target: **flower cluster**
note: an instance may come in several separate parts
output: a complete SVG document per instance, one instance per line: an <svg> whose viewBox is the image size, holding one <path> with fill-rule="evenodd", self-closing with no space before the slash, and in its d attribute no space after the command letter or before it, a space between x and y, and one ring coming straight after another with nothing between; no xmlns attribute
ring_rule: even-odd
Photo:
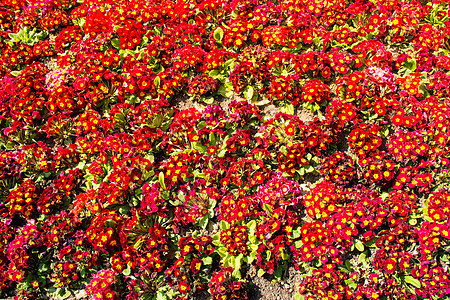
<svg viewBox="0 0 450 300"><path fill-rule="evenodd" d="M448 220L448 212L450 208L450 192L447 190L440 190L431 194L428 200L428 213L430 217L436 222L440 222Z"/></svg>
<svg viewBox="0 0 450 300"><path fill-rule="evenodd" d="M298 299L446 299L449 289L450 219L450 102L450 18L448 1L391 0L387 1L295 1L217 0L199 1L85 0L6 0L0 6L0 298L33 299L65 297L83 288L94 299L192 299L208 296L213 299L245 299L255 273L268 280L282 279L292 265L298 274Z"/></svg>
<svg viewBox="0 0 450 300"><path fill-rule="evenodd" d="M86 289L87 293L91 296L96 300L111 299L115 299L117 298L116 294L113 289L113 286L117 279L117 275L115 274L113 270L109 269L110 270L101 270L94 275L90 283Z"/></svg>
<svg viewBox="0 0 450 300"><path fill-rule="evenodd" d="M131 20L127 20L124 22L124 26L120 28L116 31L120 38L119 39L120 44L121 48L126 49L132 49L134 48L141 43L141 37L144 32L144 28L141 23L137 23ZM103 29L103 31L108 31L105 29Z"/></svg>
<svg viewBox="0 0 450 300"><path fill-rule="evenodd" d="M190 83L188 85L188 93L196 98L198 98L204 95L210 94L216 92L219 87L219 81L207 75L202 74L204 75L199 75L193 78L192 79Z"/></svg>
<svg viewBox="0 0 450 300"><path fill-rule="evenodd" d="M38 196L38 191L36 188L35 183L31 180L27 180L21 185L15 189L11 191L9 195L7 200L9 203L9 211L12 216L17 215L21 215L28 219L32 217L35 212L36 208L36 203Z"/></svg>
<svg viewBox="0 0 450 300"><path fill-rule="evenodd" d="M344 185L350 183L355 176L356 172L353 160L347 153L337 152L325 159L321 166L321 173L325 180L330 181L337 184Z"/></svg>
<svg viewBox="0 0 450 300"><path fill-rule="evenodd" d="M241 281L233 280L231 275L232 271L231 267L223 268L215 272L212 277L209 286L210 291L213 300L230 299L248 299L247 292L245 288L245 282Z"/></svg>
<svg viewBox="0 0 450 300"><path fill-rule="evenodd" d="M221 232L220 236L220 240L221 244L225 246L231 255L235 255L242 254L247 255L248 250L247 245L248 235L246 226L240 226L236 225L226 230Z"/></svg>

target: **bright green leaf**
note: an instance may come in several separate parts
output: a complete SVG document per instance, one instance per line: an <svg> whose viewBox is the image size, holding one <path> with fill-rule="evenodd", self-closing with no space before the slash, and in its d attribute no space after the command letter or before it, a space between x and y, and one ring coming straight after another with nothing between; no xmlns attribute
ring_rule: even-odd
<svg viewBox="0 0 450 300"><path fill-rule="evenodd" d="M356 248L361 252L365 251L364 250L364 245L360 240L356 240L355 245Z"/></svg>
<svg viewBox="0 0 450 300"><path fill-rule="evenodd" d="M195 143L194 144L194 148L200 152L201 153L206 153L207 151L207 146L201 145L203 144Z"/></svg>
<svg viewBox="0 0 450 300"><path fill-rule="evenodd" d="M244 89L243 93L246 100L250 100L253 98L254 92L254 88L252 86L248 86Z"/></svg>
<svg viewBox="0 0 450 300"><path fill-rule="evenodd" d="M257 275L258 277L262 277L265 273L264 269L259 269L257 273Z"/></svg>
<svg viewBox="0 0 450 300"><path fill-rule="evenodd" d="M421 284L419 280L411 276L405 276L405 279L404 277L405 282L411 285L412 285L417 288L421 288Z"/></svg>
<svg viewBox="0 0 450 300"><path fill-rule="evenodd" d="M209 140L211 144L211 145L216 146L217 143L215 135L211 132L209 135Z"/></svg>
<svg viewBox="0 0 450 300"><path fill-rule="evenodd" d="M165 173L161 172L159 174L159 182L163 190L166 190L166 187L164 179L164 174Z"/></svg>
<svg viewBox="0 0 450 300"><path fill-rule="evenodd" d="M128 264L127 267L125 270L124 269L122 273L126 276L129 276L131 273L131 268Z"/></svg>
<svg viewBox="0 0 450 300"><path fill-rule="evenodd" d="M203 264L207 265L211 265L213 261L212 257L208 257L210 256L202 258Z"/></svg>
<svg viewBox="0 0 450 300"><path fill-rule="evenodd" d="M112 46L116 49L118 50L122 49L120 47L120 42L118 38L113 38L111 41Z"/></svg>
<svg viewBox="0 0 450 300"><path fill-rule="evenodd" d="M213 34L214 39L218 42L221 43L224 35L223 29L221 27L217 27L219 28L216 28Z"/></svg>
<svg viewBox="0 0 450 300"><path fill-rule="evenodd" d="M156 78L155 76L154 83L155 87L157 90L160 86L160 84L161 80L159 76L157 76Z"/></svg>
<svg viewBox="0 0 450 300"><path fill-rule="evenodd" d="M295 300L304 300L305 299L304 295L300 294L301 293L296 293L294 297Z"/></svg>

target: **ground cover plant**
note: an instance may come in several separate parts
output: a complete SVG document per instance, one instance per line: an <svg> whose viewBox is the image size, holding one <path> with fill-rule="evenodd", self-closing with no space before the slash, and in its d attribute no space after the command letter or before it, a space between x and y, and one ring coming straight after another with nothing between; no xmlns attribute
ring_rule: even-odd
<svg viewBox="0 0 450 300"><path fill-rule="evenodd" d="M91 299L235 299L248 299L252 275L278 281L292 266L298 274L295 299L448 299L450 292L450 146L450 2L442 0L274 1L244 0L173 1L109 0L4 0L0 6L0 296L21 299L64 299L83 289ZM312 119L301 118L308 111ZM192 103L182 109L179 103ZM276 113L266 113L270 106Z"/></svg>

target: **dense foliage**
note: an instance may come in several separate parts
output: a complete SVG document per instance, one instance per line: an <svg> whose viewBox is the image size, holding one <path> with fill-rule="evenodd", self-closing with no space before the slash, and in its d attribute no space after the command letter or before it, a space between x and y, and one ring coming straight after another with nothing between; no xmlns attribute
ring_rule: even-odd
<svg viewBox="0 0 450 300"><path fill-rule="evenodd" d="M290 265L301 275L296 294L297 299L444 299L450 295L450 166L450 2L443 0L274 1L244 0L173 1L109 0L4 0L0 6L0 296L14 296L18 299L68 298L75 290L85 290L94 299L191 299L200 293L209 293L212 299L246 299L250 276L281 278ZM183 110L175 107L181 101L192 101L197 105ZM270 117L265 106L272 104L280 111ZM307 110L315 116L310 121L298 115ZM225 107L217 105L230 98L238 99Z"/></svg>

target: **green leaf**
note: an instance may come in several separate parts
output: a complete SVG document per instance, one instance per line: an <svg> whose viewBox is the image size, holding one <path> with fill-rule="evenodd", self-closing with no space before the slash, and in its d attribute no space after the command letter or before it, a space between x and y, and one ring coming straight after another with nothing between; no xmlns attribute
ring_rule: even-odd
<svg viewBox="0 0 450 300"><path fill-rule="evenodd" d="M367 242L366 241L366 246L369 247L376 247L376 245L377 237L376 237L372 239Z"/></svg>
<svg viewBox="0 0 450 300"><path fill-rule="evenodd" d="M214 39L218 42L221 43L224 35L223 29L221 27L217 27L219 28L216 28L213 34Z"/></svg>
<svg viewBox="0 0 450 300"><path fill-rule="evenodd" d="M315 168L310 165L307 165L303 167L305 171L305 173L310 173L314 172Z"/></svg>
<svg viewBox="0 0 450 300"><path fill-rule="evenodd" d="M273 212L273 210L271 206L269 204L265 203L263 204L263 208L266 212L271 213Z"/></svg>
<svg viewBox="0 0 450 300"><path fill-rule="evenodd" d="M194 148L200 152L201 153L206 153L207 151L207 146L201 145L203 144L195 143L194 144Z"/></svg>
<svg viewBox="0 0 450 300"><path fill-rule="evenodd" d="M197 169L195 169L192 173L194 176L194 178L201 178L206 179L206 175L202 172L201 172Z"/></svg>
<svg viewBox="0 0 450 300"><path fill-rule="evenodd" d="M369 262L368 257L367 259L367 254L368 253L364 252L360 254L359 258L359 262L360 262L365 266L367 266Z"/></svg>
<svg viewBox="0 0 450 300"><path fill-rule="evenodd" d="M21 71L12 71L9 73L15 77L19 76L21 73Z"/></svg>
<svg viewBox="0 0 450 300"><path fill-rule="evenodd" d="M38 269L39 272L47 272L49 269L49 265L46 263L40 263Z"/></svg>
<svg viewBox="0 0 450 300"><path fill-rule="evenodd" d="M206 104L211 105L213 104L215 100L214 97L204 97L206 98L202 98L202 101Z"/></svg>
<svg viewBox="0 0 450 300"><path fill-rule="evenodd" d="M415 59L413 59L409 61L404 63L404 67L414 72L415 71L417 67L417 63Z"/></svg>
<svg viewBox="0 0 450 300"><path fill-rule="evenodd" d="M230 58L232 59L228 59L223 65L224 68L234 69L234 67L235 67L237 63L235 58Z"/></svg>
<svg viewBox="0 0 450 300"><path fill-rule="evenodd" d="M206 229L207 226L209 221L208 215L203 216L200 220L200 221L197 222L197 225L204 229Z"/></svg>
<svg viewBox="0 0 450 300"><path fill-rule="evenodd" d="M305 298L305 296L299 293L296 293L294 297L294 300L304 300Z"/></svg>
<svg viewBox="0 0 450 300"><path fill-rule="evenodd" d="M225 267L229 267L229 266L233 267L234 265L235 260L235 256L233 256L227 252L225 253L227 253L225 257L224 257L222 261L223 261L223 266Z"/></svg>
<svg viewBox="0 0 450 300"><path fill-rule="evenodd" d="M216 146L217 143L215 135L211 132L209 135L209 140L211 144L211 145Z"/></svg>
<svg viewBox="0 0 450 300"><path fill-rule="evenodd" d="M421 288L421 284L419 280L411 276L405 276L404 278L405 282L417 288Z"/></svg>
<svg viewBox="0 0 450 300"><path fill-rule="evenodd" d="M345 283L346 284L354 290L355 288L356 290L357 284L352 280L354 279L349 278L351 279L348 279L344 281Z"/></svg>
<svg viewBox="0 0 450 300"><path fill-rule="evenodd" d="M275 278L279 280L281 279L283 270L280 266L279 268L276 269L273 275L274 275Z"/></svg>
<svg viewBox="0 0 450 300"><path fill-rule="evenodd" d="M260 106L266 105L270 103L270 100L266 99L259 101L255 103L255 105Z"/></svg>
<svg viewBox="0 0 450 300"><path fill-rule="evenodd" d="M164 174L165 173L161 172L159 174L159 182L163 190L166 190L166 186L164 180Z"/></svg>
<svg viewBox="0 0 450 300"><path fill-rule="evenodd" d="M240 270L242 263L243 255L242 253L238 255L234 261L234 266L233 264L234 270Z"/></svg>
<svg viewBox="0 0 450 300"><path fill-rule="evenodd" d="M80 274L82 278L86 278L86 276L88 273L86 268L84 267L83 267L80 272Z"/></svg>
<svg viewBox="0 0 450 300"><path fill-rule="evenodd" d="M215 78L215 79L219 76L220 72L219 70L211 70L208 74L210 77Z"/></svg>
<svg viewBox="0 0 450 300"><path fill-rule="evenodd" d="M257 273L257 275L258 277L262 277L265 273L264 269L259 269Z"/></svg>
<svg viewBox="0 0 450 300"><path fill-rule="evenodd" d="M202 121L198 123L197 126L197 127L199 130L202 129L207 125L205 121Z"/></svg>
<svg viewBox="0 0 450 300"><path fill-rule="evenodd" d="M295 248L298 249L302 249L300 248L304 245L303 244L302 240L296 240L294 243Z"/></svg>
<svg viewBox="0 0 450 300"><path fill-rule="evenodd" d="M219 151L218 156L219 157L221 158L224 157L227 152L227 150L225 149L221 149L223 150Z"/></svg>
<svg viewBox="0 0 450 300"><path fill-rule="evenodd" d="M242 276L240 271L239 269L235 269L234 271L233 269L232 276L237 279L241 279Z"/></svg>
<svg viewBox="0 0 450 300"><path fill-rule="evenodd" d="M247 257L247 263L250 264L253 260L257 258L257 254L258 246L254 244L253 244L249 246L253 250L249 253L251 254Z"/></svg>
<svg viewBox="0 0 450 300"><path fill-rule="evenodd" d="M155 87L157 90L160 86L160 84L161 80L159 76L157 76L156 78L155 76L154 83Z"/></svg>
<svg viewBox="0 0 450 300"><path fill-rule="evenodd" d="M349 260L346 260L345 262L345 266L347 270L351 272L353 269L351 264Z"/></svg>
<svg viewBox="0 0 450 300"><path fill-rule="evenodd" d="M281 109L283 113L288 113L286 114L294 115L295 111L295 109L293 105L292 104L288 104L286 105Z"/></svg>
<svg viewBox="0 0 450 300"><path fill-rule="evenodd" d="M220 245L220 232L217 232L213 237L213 244L217 246Z"/></svg>
<svg viewBox="0 0 450 300"><path fill-rule="evenodd" d="M71 291L69 290L64 289L60 289L58 292L59 298L62 299L66 299L70 297L71 295Z"/></svg>
<svg viewBox="0 0 450 300"><path fill-rule="evenodd" d="M131 268L128 264L127 267L127 268L122 271L124 272L122 272L125 276L129 276L131 273Z"/></svg>
<svg viewBox="0 0 450 300"><path fill-rule="evenodd" d="M409 224L413 226L417 224L417 219L413 218L410 218L408 221Z"/></svg>
<svg viewBox="0 0 450 300"><path fill-rule="evenodd" d="M170 192L168 190L164 190L163 192L162 190L161 197L165 200L169 200L170 198Z"/></svg>
<svg viewBox="0 0 450 300"><path fill-rule="evenodd" d="M157 290L159 291L157 291L156 300L168 300L168 298L165 292Z"/></svg>
<svg viewBox="0 0 450 300"><path fill-rule="evenodd" d="M123 205L125 206L120 206L118 210L120 214L124 214L128 213L131 209L132 208L127 205Z"/></svg>
<svg viewBox="0 0 450 300"><path fill-rule="evenodd" d="M247 222L247 227L249 230L249 232L253 232L253 234L256 230L256 228L257 224L255 220L251 220L248 224Z"/></svg>
<svg viewBox="0 0 450 300"><path fill-rule="evenodd" d="M209 256L207 257L202 258L203 264L207 265L211 265L213 261L212 257Z"/></svg>
<svg viewBox="0 0 450 300"><path fill-rule="evenodd" d="M355 245L356 248L361 252L365 251L364 250L364 245L360 240L356 240Z"/></svg>
<svg viewBox="0 0 450 300"><path fill-rule="evenodd" d="M253 233L249 234L248 238L249 242L254 244L257 243L257 238L255 234L254 235L254 231ZM256 245L250 245L250 247L254 246Z"/></svg>
<svg viewBox="0 0 450 300"><path fill-rule="evenodd" d="M210 206L208 210L208 215L210 219L214 218L215 214L215 210L214 210L217 204L217 201L216 200L212 200L210 203Z"/></svg>
<svg viewBox="0 0 450 300"><path fill-rule="evenodd" d="M113 38L111 41L112 46L116 49L118 50L122 49L120 47L120 42L118 38Z"/></svg>
<svg viewBox="0 0 450 300"><path fill-rule="evenodd" d="M254 92L254 88L252 86L248 86L244 89L243 93L246 100L250 100L253 98Z"/></svg>
<svg viewBox="0 0 450 300"><path fill-rule="evenodd" d="M222 220L220 224L221 230L225 230L230 228L230 224L223 220Z"/></svg>
<svg viewBox="0 0 450 300"><path fill-rule="evenodd" d="M222 97L227 97L227 95L229 91L223 83L218 89L216 93L219 95L224 96Z"/></svg>
<svg viewBox="0 0 450 300"><path fill-rule="evenodd" d="M300 237L301 230L300 230L301 228L299 227L297 228L292 231L292 238L295 239Z"/></svg>
<svg viewBox="0 0 450 300"><path fill-rule="evenodd" d="M163 122L164 118L165 117L161 114L158 114L154 119L152 123L153 123L153 126L158 127L160 127Z"/></svg>

